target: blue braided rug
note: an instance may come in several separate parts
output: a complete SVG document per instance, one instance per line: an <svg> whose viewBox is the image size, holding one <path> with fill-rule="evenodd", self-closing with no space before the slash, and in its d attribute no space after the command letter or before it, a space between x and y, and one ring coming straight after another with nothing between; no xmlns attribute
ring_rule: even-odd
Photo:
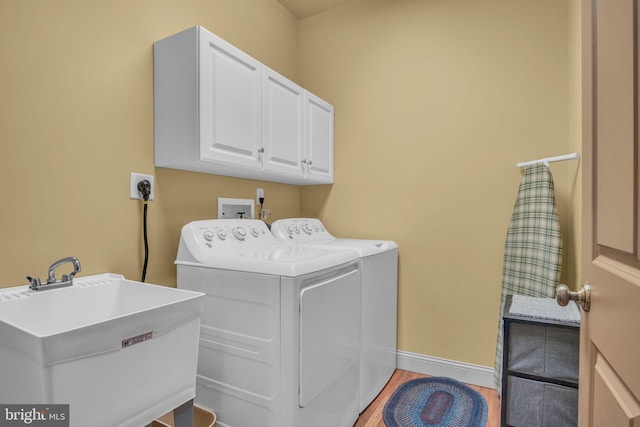
<svg viewBox="0 0 640 427"><path fill-rule="evenodd" d="M476 391L464 384L450 378L440 377L430 377L411 380L404 383L395 391L385 407L383 413L383 420L388 427L485 427L487 415L487 405L485 399Z"/></svg>

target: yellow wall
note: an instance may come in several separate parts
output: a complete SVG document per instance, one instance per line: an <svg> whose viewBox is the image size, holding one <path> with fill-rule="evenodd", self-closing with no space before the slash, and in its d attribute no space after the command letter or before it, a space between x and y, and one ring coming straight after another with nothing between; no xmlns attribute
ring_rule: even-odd
<svg viewBox="0 0 640 427"><path fill-rule="evenodd" d="M320 216L332 232L340 236L393 239L400 244L399 346L403 350L492 367L497 323L504 237L520 178L515 162L579 150L579 21L578 0L358 0L347 6L297 22L276 0L112 0L0 0L0 237L0 286L22 284L26 274L43 276L50 261L73 254L83 261L83 275L111 271L137 280L142 267L141 204L127 198L130 171L156 175L156 198L149 210L151 258L147 281L175 286L174 260L181 226L192 220L216 216L217 197L254 198L256 186L265 188L267 204L276 217ZM335 104L335 185L308 188L153 168L153 93L152 42L194 25L203 25L264 63ZM579 245L579 162L552 164L566 244L563 276L570 284L577 276L576 252Z"/></svg>
<svg viewBox="0 0 640 427"><path fill-rule="evenodd" d="M109 0L0 0L0 196L3 204L0 210L0 286L24 284L26 274L43 277L50 263L64 256L77 255L82 263L83 275L114 271L134 280L140 277L142 261L141 203L127 198L131 171L156 175L156 200L149 205L150 259L147 281L175 286L175 258L181 225L193 220L217 216L217 197L255 198L255 187L265 188L266 204L278 218L300 214L300 187L154 168L153 133L153 42L194 25L202 25L291 79L297 78L297 21L275 0Z"/></svg>
<svg viewBox="0 0 640 427"><path fill-rule="evenodd" d="M406 351L493 367L502 273L503 243L520 179L517 162L575 151L569 122L575 99L572 92L576 70L571 67L569 52L572 46L570 1L454 0L358 0L344 7L300 21L299 83L330 101L335 106L335 183L332 188L314 187L302 189L302 215L320 217L335 235L368 238L383 238L397 240L400 250L399 317L399 348ZM572 210L578 161L552 164L562 225L566 236L573 228ZM564 278L575 276L575 236L566 237Z"/></svg>

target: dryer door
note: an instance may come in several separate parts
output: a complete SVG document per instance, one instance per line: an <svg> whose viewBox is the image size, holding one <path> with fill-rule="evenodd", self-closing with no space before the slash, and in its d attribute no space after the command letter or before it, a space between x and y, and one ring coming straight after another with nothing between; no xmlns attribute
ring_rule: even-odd
<svg viewBox="0 0 640 427"><path fill-rule="evenodd" d="M301 286L300 297L299 404L302 409L329 388L336 389L333 385L345 378L352 377L351 373L359 373L360 311L360 271L356 268L357 264L351 264L345 268L334 270L332 274L317 277L307 284ZM350 391L342 387L338 388L347 398L357 396L359 386L355 384Z"/></svg>

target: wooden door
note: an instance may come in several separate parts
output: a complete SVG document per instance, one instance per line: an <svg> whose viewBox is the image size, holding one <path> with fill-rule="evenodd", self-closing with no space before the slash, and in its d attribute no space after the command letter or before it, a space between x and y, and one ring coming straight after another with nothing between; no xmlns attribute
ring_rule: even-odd
<svg viewBox="0 0 640 427"><path fill-rule="evenodd" d="M638 142L638 0L582 0L583 25L583 249L582 278L592 286L590 311L582 314L579 405L580 427L595 427L640 426L640 275L639 244L640 240L639 201L640 184Z"/></svg>

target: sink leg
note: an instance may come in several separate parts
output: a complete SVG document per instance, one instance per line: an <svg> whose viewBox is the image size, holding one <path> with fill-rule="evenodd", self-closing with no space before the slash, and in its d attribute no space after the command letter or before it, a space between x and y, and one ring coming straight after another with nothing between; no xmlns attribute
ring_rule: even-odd
<svg viewBox="0 0 640 427"><path fill-rule="evenodd" d="M191 399L173 410L175 427L194 427L193 406L194 401L195 400Z"/></svg>

